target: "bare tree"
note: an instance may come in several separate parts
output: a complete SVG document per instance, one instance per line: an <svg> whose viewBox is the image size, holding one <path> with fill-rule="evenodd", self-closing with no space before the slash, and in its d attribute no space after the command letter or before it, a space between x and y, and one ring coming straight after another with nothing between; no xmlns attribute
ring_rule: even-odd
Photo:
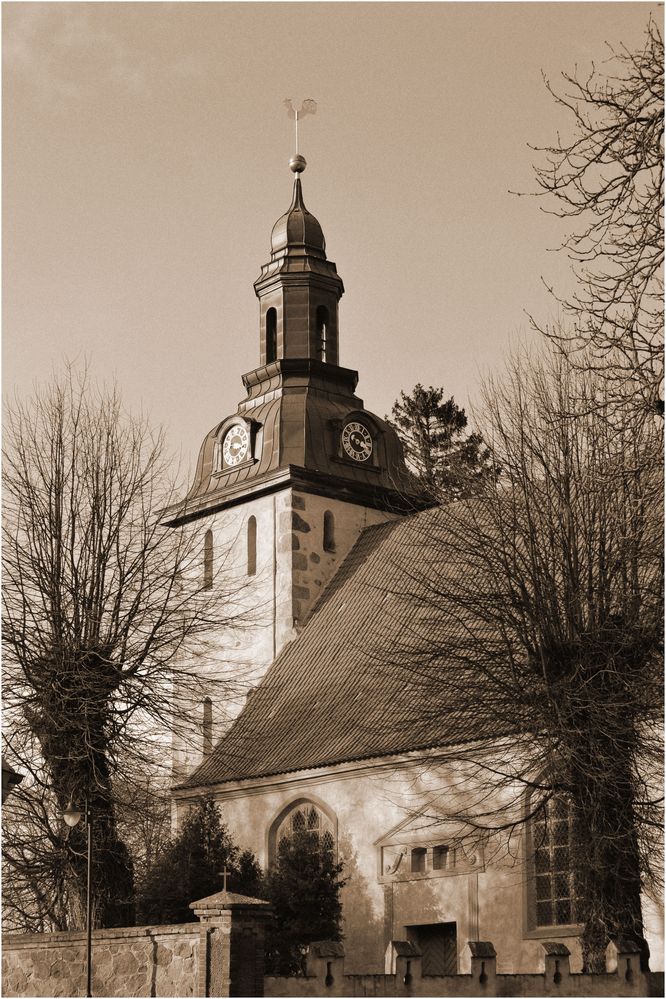
<svg viewBox="0 0 666 999"><path fill-rule="evenodd" d="M160 512L169 503L171 465L160 435L124 413L117 392L94 388L87 375L69 371L29 401L11 406L5 418L3 643L6 741L12 758L29 774L12 799L5 855L11 867L8 879L15 919L63 929L82 924L86 888L85 831L78 826L68 831L60 818L71 800L81 808L87 798L93 819L95 924L117 925L132 919L133 882L131 858L118 830L117 797L126 801L134 782L154 760L156 742L167 740L170 729L188 724L172 694L181 686L197 697L197 663L213 633L242 614L228 587L206 588L199 568L201 543L195 527L169 528L160 522Z"/></svg>
<svg viewBox="0 0 666 999"><path fill-rule="evenodd" d="M663 133L664 122L663 41L656 23L649 21L642 50L612 49L602 71L593 66L589 76L563 74L566 89L562 94L545 81L557 104L573 116L574 131L570 140L559 137L556 145L538 150L546 155L546 164L534 167L541 193L554 199L553 215L577 220L577 225L561 245L571 260L578 286L570 298L557 297L564 311L568 328L535 326L579 353L573 358L588 364L612 382L615 396L663 413Z"/></svg>
<svg viewBox="0 0 666 999"><path fill-rule="evenodd" d="M660 456L663 450L660 421L643 410L618 420L605 380L574 369L561 357L534 366L518 358L505 381L486 385L484 436L504 471L499 486L490 484L472 501L450 504L413 518L388 578L403 616L388 659L369 649L383 674L405 676L400 723L455 736L460 744L438 754L458 782L433 811L433 821L458 823L511 849L515 831L528 832L527 850L543 905L553 905L547 923L583 923L582 946L587 970L603 971L605 946L612 936L642 937L641 890L659 875L663 590ZM559 883L557 902L547 893ZM558 848L548 854L549 835ZM560 870L551 867L557 853Z"/></svg>

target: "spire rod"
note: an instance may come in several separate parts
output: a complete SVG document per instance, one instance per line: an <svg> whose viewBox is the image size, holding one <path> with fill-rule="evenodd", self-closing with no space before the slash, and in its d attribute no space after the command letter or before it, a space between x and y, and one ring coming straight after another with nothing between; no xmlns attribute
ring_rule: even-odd
<svg viewBox="0 0 666 999"><path fill-rule="evenodd" d="M287 110L289 118L293 119L295 124L295 151L294 155L289 162L290 167L293 172L299 174L303 172L307 164L305 158L299 153L298 144L298 125L299 117L303 117L309 114L316 114L317 108L316 100L310 99L305 99L298 111L294 108L291 99L285 99L283 103Z"/></svg>

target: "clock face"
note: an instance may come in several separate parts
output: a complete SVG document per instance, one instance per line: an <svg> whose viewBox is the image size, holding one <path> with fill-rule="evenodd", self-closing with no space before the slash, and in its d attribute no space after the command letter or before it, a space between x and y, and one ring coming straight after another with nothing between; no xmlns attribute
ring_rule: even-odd
<svg viewBox="0 0 666 999"><path fill-rule="evenodd" d="M248 454L249 446L249 437L248 432L245 426L239 424L233 426L225 435L222 449L224 462L226 466L235 466L245 460Z"/></svg>
<svg viewBox="0 0 666 999"><path fill-rule="evenodd" d="M344 451L348 457L352 458L355 462L365 462L371 457L373 448L373 442L372 437L366 426L359 422L350 422L345 425L342 431L342 443Z"/></svg>

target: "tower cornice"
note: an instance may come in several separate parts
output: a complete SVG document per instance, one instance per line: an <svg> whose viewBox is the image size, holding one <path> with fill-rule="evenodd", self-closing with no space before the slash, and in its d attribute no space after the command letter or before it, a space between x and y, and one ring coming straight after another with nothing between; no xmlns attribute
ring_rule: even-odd
<svg viewBox="0 0 666 999"><path fill-rule="evenodd" d="M358 371L331 364L311 358L283 358L273 362L256 368L241 377L248 393L248 400L240 404L239 410L243 405L246 409L248 404L266 391L274 392L278 388L290 385L301 388L307 383L307 388L328 392L336 388L347 396L355 391L358 383ZM355 399L356 404L363 405L361 400Z"/></svg>

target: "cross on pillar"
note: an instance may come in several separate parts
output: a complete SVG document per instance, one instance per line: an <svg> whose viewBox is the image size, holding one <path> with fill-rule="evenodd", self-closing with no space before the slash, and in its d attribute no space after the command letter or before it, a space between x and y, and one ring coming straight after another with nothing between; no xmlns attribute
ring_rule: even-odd
<svg viewBox="0 0 666 999"><path fill-rule="evenodd" d="M225 866L222 872L220 872L220 876L222 876L223 880L223 892L227 892L227 877L232 873Z"/></svg>

